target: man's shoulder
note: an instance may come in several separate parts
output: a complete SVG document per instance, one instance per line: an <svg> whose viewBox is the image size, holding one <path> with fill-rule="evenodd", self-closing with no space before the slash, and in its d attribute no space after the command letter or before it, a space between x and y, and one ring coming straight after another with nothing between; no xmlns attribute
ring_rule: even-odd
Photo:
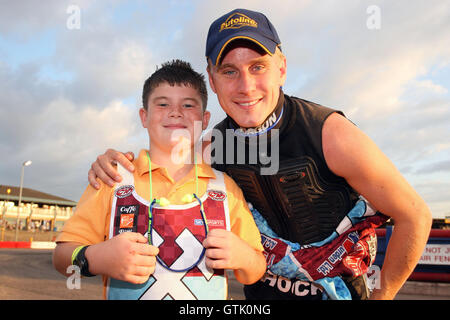
<svg viewBox="0 0 450 320"><path fill-rule="evenodd" d="M294 115L293 118L295 118L297 123L302 126L313 125L317 125L321 127L327 118L333 113L337 113L345 117L344 113L340 110L335 108L330 107L298 97L285 95L285 100L289 105L293 106L292 114Z"/></svg>
<svg viewBox="0 0 450 320"><path fill-rule="evenodd" d="M340 111L334 108L322 105L322 104L310 101L303 98L299 98L295 96L293 96L285 95L285 101L287 101L294 105L299 109L304 112L318 112L316 111L325 112L333 112Z"/></svg>

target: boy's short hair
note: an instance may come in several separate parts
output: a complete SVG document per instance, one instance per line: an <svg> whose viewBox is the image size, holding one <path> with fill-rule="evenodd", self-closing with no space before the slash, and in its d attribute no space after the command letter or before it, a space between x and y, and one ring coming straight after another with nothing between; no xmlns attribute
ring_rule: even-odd
<svg viewBox="0 0 450 320"><path fill-rule="evenodd" d="M177 59L162 64L144 83L142 97L143 106L147 111L148 105L148 99L154 89L161 84L165 82L172 86L177 85L182 85L189 86L198 91L202 101L203 111L206 110L208 96L206 86L205 79L203 75L194 71L190 64L190 63Z"/></svg>

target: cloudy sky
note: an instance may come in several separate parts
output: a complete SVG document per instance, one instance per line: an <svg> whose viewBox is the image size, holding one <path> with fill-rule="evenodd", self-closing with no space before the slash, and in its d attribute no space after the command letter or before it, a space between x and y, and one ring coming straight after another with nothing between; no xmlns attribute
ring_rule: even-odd
<svg viewBox="0 0 450 320"><path fill-rule="evenodd" d="M450 215L450 5L447 1L326 1L287 0L191 1L101 1L83 0L10 1L0 0L0 184L20 185L21 164L30 158L34 164L26 168L24 186L78 201L87 184L87 171L96 157L108 148L137 152L149 142L137 118L143 81L163 62L176 58L190 61L195 69L205 73L204 46L209 25L216 18L240 6L265 13L276 27L288 62L288 74L284 92L341 110L377 143L431 207L434 218ZM211 123L216 123L225 116L211 90L209 108L213 115Z"/></svg>

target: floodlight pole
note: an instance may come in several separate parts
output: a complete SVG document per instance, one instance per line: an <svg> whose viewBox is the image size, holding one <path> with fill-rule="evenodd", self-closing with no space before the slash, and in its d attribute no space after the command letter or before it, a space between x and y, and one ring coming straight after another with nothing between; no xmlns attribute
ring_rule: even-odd
<svg viewBox="0 0 450 320"><path fill-rule="evenodd" d="M24 168L27 166L31 165L32 161L31 160L27 160L22 164L21 177L20 185L19 198L18 208L17 212L16 225L15 237L15 241L18 241L18 237L19 219L20 209L22 197L23 182L24 174Z"/></svg>

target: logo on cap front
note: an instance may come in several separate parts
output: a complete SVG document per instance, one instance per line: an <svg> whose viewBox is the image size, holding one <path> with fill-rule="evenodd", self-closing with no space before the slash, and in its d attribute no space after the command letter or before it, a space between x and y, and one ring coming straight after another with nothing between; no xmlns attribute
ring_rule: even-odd
<svg viewBox="0 0 450 320"><path fill-rule="evenodd" d="M222 23L219 32L220 32L227 29L237 29L246 26L253 27L257 28L258 26L257 22L243 14L239 13L233 13L232 15L228 17L224 23Z"/></svg>

